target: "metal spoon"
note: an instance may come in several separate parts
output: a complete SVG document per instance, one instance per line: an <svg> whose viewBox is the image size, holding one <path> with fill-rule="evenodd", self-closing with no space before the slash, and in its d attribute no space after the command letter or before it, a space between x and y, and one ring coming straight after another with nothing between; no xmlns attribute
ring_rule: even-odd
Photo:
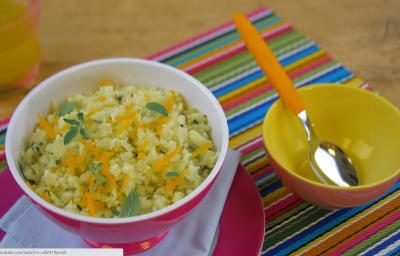
<svg viewBox="0 0 400 256"><path fill-rule="evenodd" d="M346 187L358 185L358 179L356 170L351 160L341 148L334 144L329 142L323 141L318 138L313 130L312 124L309 119L300 95L292 82L266 43L257 31L242 13L236 13L233 18L237 29L247 47L261 68L278 92L285 105L299 118L307 134L308 146L308 161L313 171L322 182L328 184Z"/></svg>

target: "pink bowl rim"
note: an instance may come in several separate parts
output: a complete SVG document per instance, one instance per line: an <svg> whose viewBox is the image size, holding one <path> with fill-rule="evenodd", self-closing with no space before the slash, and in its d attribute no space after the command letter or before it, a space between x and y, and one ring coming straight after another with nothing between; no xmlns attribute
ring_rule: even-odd
<svg viewBox="0 0 400 256"><path fill-rule="evenodd" d="M224 112L221 106L213 94L198 80L186 73L171 66L154 61L136 58L106 58L85 62L68 68L56 73L43 81L27 94L17 107L11 118L6 136L6 153L7 161L10 171L17 183L28 196L45 209L64 217L77 221L98 224L123 224L143 221L156 218L176 210L201 194L216 177L222 165L227 153L229 138L228 126ZM124 63L148 65L154 67L156 67L175 74L188 80L192 86L206 94L215 111L219 118L223 136L220 151L216 163L207 178L194 190L182 199L168 206L153 212L131 217L121 218L110 218L90 217L71 212L57 207L47 202L30 189L25 183L19 172L14 162L7 159L12 159L11 145L13 130L18 129L18 124L16 120L28 101L32 98L39 92L45 90L48 85L61 77L67 76L69 73L74 72L86 67L107 64L115 64L118 63Z"/></svg>

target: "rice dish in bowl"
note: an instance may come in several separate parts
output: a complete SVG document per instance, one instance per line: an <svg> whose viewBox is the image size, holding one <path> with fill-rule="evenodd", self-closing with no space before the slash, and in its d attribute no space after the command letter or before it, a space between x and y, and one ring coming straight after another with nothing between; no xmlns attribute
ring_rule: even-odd
<svg viewBox="0 0 400 256"><path fill-rule="evenodd" d="M60 104L52 103L49 113L45 115L38 113L38 124L29 138L26 148L21 152L19 166L28 186L49 203L66 210L88 216L111 218L128 217L152 212L172 204L183 198L196 188L208 175L216 162L218 155L211 139L211 130L206 116L188 105L182 95L176 91L150 87L125 86L119 88L106 81L98 90L71 96Z"/></svg>
<svg viewBox="0 0 400 256"><path fill-rule="evenodd" d="M229 132L226 117L220 104L213 94L199 81L185 72L159 62L132 58L111 58L91 61L67 68L48 78L31 90L14 111L7 130L5 150L9 169L15 181L24 193L39 210L54 223L79 236L91 246L123 248L126 254L137 253L155 246L165 237L172 228L192 212L198 204L204 200L215 185L228 150ZM125 89L121 85L135 85L137 90L147 89L162 90L167 94L153 99L143 92L144 102L134 102L132 107L125 106L126 97L115 92ZM157 137L157 126L159 131L173 134L175 142L153 147L132 140L130 136L142 134L149 129L156 133L153 137L148 137L149 143L152 138ZM127 172L124 161L115 163L118 158L124 159L137 158L137 162L146 160L141 158L152 157L149 165L160 170L143 173L130 169L134 175L130 181L123 175ZM191 137L191 130L209 134L208 140L212 143L192 145L190 141L180 146L178 137L185 135L180 129L181 119L187 124L187 139L196 139L196 135ZM47 171L59 185L37 191ZM214 152L216 158L211 170L201 167L203 159ZM178 110L175 106L182 104L182 112L176 113L178 128L169 110L171 94L175 94L172 113ZM109 128L95 129L96 126L109 126L104 123L110 124L112 137L105 144L97 133L110 133ZM188 187L192 182L188 177L192 168L190 162L197 168L197 175L202 179ZM78 98L96 94L86 110ZM104 103L106 108L113 106L107 118L95 107ZM120 136L125 136L134 151L125 150L126 143L118 142ZM198 110L198 119L190 118L192 106ZM182 159L188 159L187 169L179 169ZM66 169L59 177L53 173L57 168ZM57 158L52 155L63 147L65 155L60 152ZM78 179L84 174L88 176L86 183ZM44 166L44 170L35 169L35 164ZM48 158L39 159L43 153L49 154ZM167 186L168 181L182 179ZM207 123L202 121L203 114L207 116ZM177 192L188 193L180 199L181 195ZM98 194L108 196L103 200ZM101 81L106 78L115 82ZM122 186L130 188L123 192ZM79 178L64 178L73 175ZM114 150L102 150L109 147ZM114 165L123 167L114 169Z"/></svg>

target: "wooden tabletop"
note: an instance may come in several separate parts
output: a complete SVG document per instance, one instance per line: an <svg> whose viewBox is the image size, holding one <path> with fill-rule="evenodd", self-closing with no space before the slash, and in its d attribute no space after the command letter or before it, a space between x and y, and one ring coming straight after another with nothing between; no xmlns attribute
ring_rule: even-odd
<svg viewBox="0 0 400 256"><path fill-rule="evenodd" d="M231 19L232 12L237 11L247 12L262 6L270 7L305 34L318 43L344 65L367 81L384 96L397 105L400 106L400 14L400 0L351 0L287 0L283 1L245 0L154 0L150 1L136 0L42 0L42 11L39 32L42 48L42 64L38 81L42 80L54 73L73 65L90 60L109 57L144 57L205 31ZM0 96L0 118L10 115L26 92L19 92L11 95Z"/></svg>

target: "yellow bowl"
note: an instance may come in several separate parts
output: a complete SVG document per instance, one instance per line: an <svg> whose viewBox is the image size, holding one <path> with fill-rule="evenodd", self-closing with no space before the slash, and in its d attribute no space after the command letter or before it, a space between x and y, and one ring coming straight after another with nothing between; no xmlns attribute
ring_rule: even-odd
<svg viewBox="0 0 400 256"><path fill-rule="evenodd" d="M299 121L283 104L281 100L277 100L270 109L265 117L263 127L264 143L274 166L277 175L288 188L305 200L324 208L332 209L357 206L377 198L390 188L400 178L400 158L397 154L400 150L400 111L389 102L382 97L363 89L347 87L342 85L328 84L319 84L298 89L305 103L308 114L314 126L316 134L322 139L332 142L342 147L351 158L356 166L360 182L359 186L345 188L322 184L314 174L307 163L307 143L304 131Z"/></svg>

